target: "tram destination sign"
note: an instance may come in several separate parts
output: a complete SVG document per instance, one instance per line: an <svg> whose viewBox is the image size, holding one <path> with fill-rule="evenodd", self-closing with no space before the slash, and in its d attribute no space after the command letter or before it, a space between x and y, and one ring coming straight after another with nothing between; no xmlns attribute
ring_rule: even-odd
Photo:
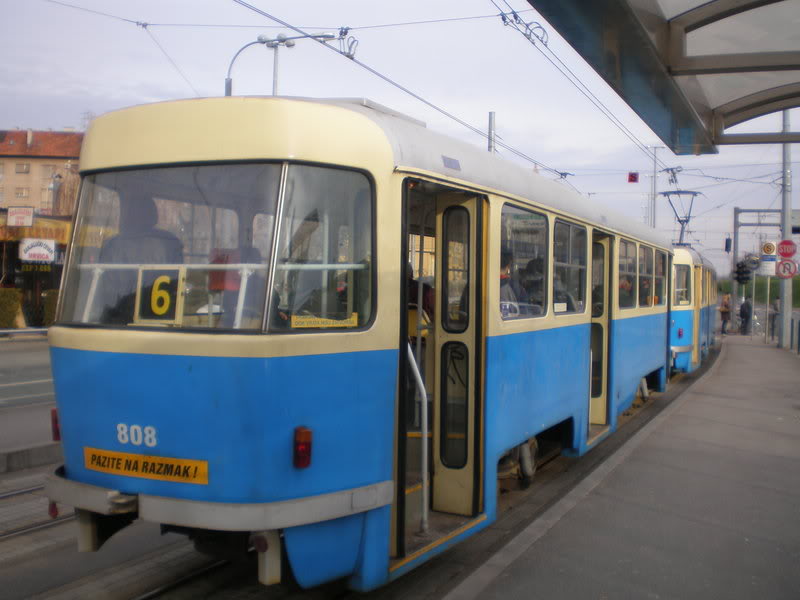
<svg viewBox="0 0 800 600"><path fill-rule="evenodd" d="M784 258L791 258L795 255L797 248L796 244L790 239L787 239L780 242L777 247L777 251L780 256Z"/></svg>

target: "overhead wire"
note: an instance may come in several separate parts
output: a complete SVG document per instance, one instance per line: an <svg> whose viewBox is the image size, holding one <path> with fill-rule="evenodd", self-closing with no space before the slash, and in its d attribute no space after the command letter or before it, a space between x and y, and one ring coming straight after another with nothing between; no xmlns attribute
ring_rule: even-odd
<svg viewBox="0 0 800 600"><path fill-rule="evenodd" d="M194 92L196 96L200 97L201 95L177 64L171 57L149 29L147 23L136 23L141 27L142 27L156 45L159 48L166 58L184 80Z"/></svg>
<svg viewBox="0 0 800 600"><path fill-rule="evenodd" d="M366 25L348 26L348 31L389 28L422 25L485 19L493 19L497 17L497 13L496 14L481 15L422 20L392 23L386 23ZM150 27L186 27L227 29L241 28L264 29L280 29L283 25L262 25L240 24L194 23L150 23ZM340 26L316 26L306 25L298 27L305 29L340 29ZM533 12L533 9L525 9L517 12Z"/></svg>
<svg viewBox="0 0 800 600"><path fill-rule="evenodd" d="M160 24L144 22L90 9L58 0L44 0L54 4L136 25L144 29L165 57L198 97L201 95L149 29L155 26L213 26L201 24L172 24L164 23ZM482 130L466 122L415 93L369 66L351 56L346 55L351 61L397 88L444 115L483 137L488 138L488 134ZM356 29L364 29L390 27L490 18L497 18L496 14L467 17L459 17L419 21L339 28L347 32ZM496 145L529 162L540 168L556 175L574 189L579 192L576 187L566 180L568 173L552 168L509 145L496 139ZM278 23L282 26L304 35L309 35L304 31L246 2L234 0L234 2ZM345 54L320 40L310 38L326 47L340 54Z"/></svg>
<svg viewBox="0 0 800 600"><path fill-rule="evenodd" d="M429 107L473 132L485 138L489 137L487 133L449 112L378 71L372 67L350 55L345 55L339 50L321 40L312 37L311 39L332 51L345 56L355 64L387 83L409 95ZM518 157L530 162L540 168L557 175L564 181L569 173L552 168L509 145L501 141L496 141L496 145L502 147ZM303 36L310 36L307 32L243 0L232 0L234 3L276 22L289 29ZM578 191L569 181L565 182Z"/></svg>
<svg viewBox="0 0 800 600"><path fill-rule="evenodd" d="M633 143L637 148L645 153L650 158L654 158L655 152L651 152L645 144L640 140L635 135L580 79L558 56L541 37L537 37L542 45L553 58L553 60L531 38L537 36L532 36L522 31L519 26L521 20L518 16L519 12L514 10L507 0L503 0L510 12L513 18L510 20L505 17L506 12L499 6L495 0L489 0L500 12L505 24L510 26L523 35L540 53L556 69ZM667 168L666 164L655 156L656 163L663 168Z"/></svg>
<svg viewBox="0 0 800 600"><path fill-rule="evenodd" d="M46 2L57 5L108 18L135 25L143 29L179 75L188 85L198 98L201 95L188 78L149 29L149 24L145 22L131 19L112 14L83 7L58 0L43 0Z"/></svg>

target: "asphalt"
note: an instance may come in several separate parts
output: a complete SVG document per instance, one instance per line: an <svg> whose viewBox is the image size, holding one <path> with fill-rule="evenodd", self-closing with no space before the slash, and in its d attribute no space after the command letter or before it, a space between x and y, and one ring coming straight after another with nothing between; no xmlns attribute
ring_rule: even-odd
<svg viewBox="0 0 800 600"><path fill-rule="evenodd" d="M627 442L584 481L521 532L445 596L445 600L548 598L654 598L797 599L800 595L800 383L800 356L748 337L725 336L720 357L708 373Z"/></svg>

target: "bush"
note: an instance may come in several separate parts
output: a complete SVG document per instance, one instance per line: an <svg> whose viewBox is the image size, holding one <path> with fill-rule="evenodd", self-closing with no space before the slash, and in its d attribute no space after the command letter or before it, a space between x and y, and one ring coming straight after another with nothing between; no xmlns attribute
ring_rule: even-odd
<svg viewBox="0 0 800 600"><path fill-rule="evenodd" d="M48 327L54 323L58 296L58 289L51 289L43 292L44 302L44 307L43 326Z"/></svg>
<svg viewBox="0 0 800 600"><path fill-rule="evenodd" d="M21 294L20 290L12 288L0 288L0 328L6 329L15 327L15 321L21 306Z"/></svg>

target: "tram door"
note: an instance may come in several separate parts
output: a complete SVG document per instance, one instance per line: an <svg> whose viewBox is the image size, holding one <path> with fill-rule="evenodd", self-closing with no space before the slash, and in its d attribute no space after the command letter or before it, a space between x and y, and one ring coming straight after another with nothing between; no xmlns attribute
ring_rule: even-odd
<svg viewBox="0 0 800 600"><path fill-rule="evenodd" d="M592 240L592 263L591 282L592 286L591 307L591 376L589 422L589 439L604 430L608 423L607 391L608 383L608 349L610 314L610 271L611 239L608 235L595 231Z"/></svg>
<svg viewBox="0 0 800 600"><path fill-rule="evenodd" d="M432 506L433 510L471 517L480 511L480 448L481 432L479 347L480 309L480 275L478 246L481 241L479 213L481 198L460 193L438 195L436 203L436 290L434 403L432 430Z"/></svg>
<svg viewBox="0 0 800 600"><path fill-rule="evenodd" d="M694 267L694 292L692 296L693 313L692 356L692 362L694 366L700 362L700 315L703 299L703 289L702 267Z"/></svg>

